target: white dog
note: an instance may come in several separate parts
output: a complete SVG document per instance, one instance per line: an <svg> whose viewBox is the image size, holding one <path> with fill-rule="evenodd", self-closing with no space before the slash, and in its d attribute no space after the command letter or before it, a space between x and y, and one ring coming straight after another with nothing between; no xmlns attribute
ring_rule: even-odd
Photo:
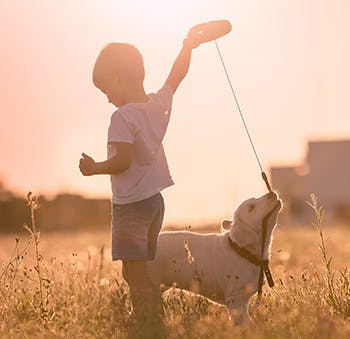
<svg viewBox="0 0 350 339"><path fill-rule="evenodd" d="M193 291L227 307L234 322L238 323L249 318L247 308L249 300L257 291L260 266L241 256L233 247L237 245L250 255L260 261L261 257L262 239L262 223L265 216L273 211L267 222L266 237L264 252L264 259L269 259L272 233L277 221L277 217L282 207L282 203L276 194L271 192L257 199L253 198L244 201L235 211L233 221L224 220L222 224L223 229L230 225L230 229L220 234L213 233L202 234L186 231L164 232L160 233L156 259L148 262L149 277L156 286L163 284L168 287L176 284L177 288Z"/></svg>

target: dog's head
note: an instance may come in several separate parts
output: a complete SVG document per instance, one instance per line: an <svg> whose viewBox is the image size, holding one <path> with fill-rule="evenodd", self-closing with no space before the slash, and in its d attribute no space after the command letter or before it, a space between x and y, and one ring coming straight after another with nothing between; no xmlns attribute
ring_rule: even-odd
<svg viewBox="0 0 350 339"><path fill-rule="evenodd" d="M274 227L275 227L278 215L282 208L282 202L276 193L271 192L258 198L253 198L246 200L242 203L239 206L234 213L233 220L224 220L222 223L222 227L226 229L230 228L230 233L231 239L237 242L241 246L248 247L252 245L259 244L261 239L263 219L270 213L266 226L266 240L270 239Z"/></svg>

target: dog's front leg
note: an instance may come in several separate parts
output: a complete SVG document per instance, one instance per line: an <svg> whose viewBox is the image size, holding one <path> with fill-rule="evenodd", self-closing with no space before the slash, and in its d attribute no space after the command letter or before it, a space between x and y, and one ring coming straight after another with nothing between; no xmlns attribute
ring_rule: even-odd
<svg viewBox="0 0 350 339"><path fill-rule="evenodd" d="M239 299L235 299L231 297L226 303L229 312L229 316L231 321L234 326L246 324L250 324L253 322L252 321L248 313L248 301L246 300Z"/></svg>

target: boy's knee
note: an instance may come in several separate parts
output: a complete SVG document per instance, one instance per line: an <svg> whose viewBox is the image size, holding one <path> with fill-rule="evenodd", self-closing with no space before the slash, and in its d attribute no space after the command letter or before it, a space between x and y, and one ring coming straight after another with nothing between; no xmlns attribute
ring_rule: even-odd
<svg viewBox="0 0 350 339"><path fill-rule="evenodd" d="M147 278L147 262L145 261L131 260L123 260L122 275L125 280L130 284L143 282L148 279Z"/></svg>

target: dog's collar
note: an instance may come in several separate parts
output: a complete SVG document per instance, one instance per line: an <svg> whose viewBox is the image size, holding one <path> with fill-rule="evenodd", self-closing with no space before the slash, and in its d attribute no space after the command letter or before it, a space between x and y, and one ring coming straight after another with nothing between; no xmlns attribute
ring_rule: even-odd
<svg viewBox="0 0 350 339"><path fill-rule="evenodd" d="M249 251L246 249L238 245L237 243L232 240L230 236L228 236L229 243L231 248L238 254L242 257L247 260L251 263L257 266L260 266L262 262L261 259L258 258ZM268 263L268 260L262 260L264 261Z"/></svg>
<svg viewBox="0 0 350 339"><path fill-rule="evenodd" d="M246 249L240 246L232 240L230 236L228 236L229 243L231 248L238 254L243 258L247 260L256 266L258 266L262 267L269 285L271 288L274 285L271 273L269 267L269 262L267 259L263 260L260 259L251 253Z"/></svg>

